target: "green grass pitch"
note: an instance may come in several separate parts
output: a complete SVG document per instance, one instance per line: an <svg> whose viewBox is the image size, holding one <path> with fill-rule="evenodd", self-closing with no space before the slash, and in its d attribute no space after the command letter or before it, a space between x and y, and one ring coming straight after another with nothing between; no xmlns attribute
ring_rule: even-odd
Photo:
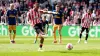
<svg viewBox="0 0 100 56"><path fill-rule="evenodd" d="M66 38L68 37L63 37L63 42L62 44L58 44L57 42L57 44L53 44L52 41L53 41L53 37L49 37L45 38L43 49L44 49L44 52L39 52L37 51L39 47L39 39L38 42L35 44L33 44L34 37L30 36L24 37L26 36L17 36L16 39L16 44L10 44L9 40L10 41L8 36L0 36L0 56L100 56L100 38L90 38L88 39L88 43L86 44L84 44L84 38L82 38L82 40L80 44L77 44L77 42L78 38L74 38L70 37ZM65 48L67 43L71 43L73 44L73 48L72 50L68 50Z"/></svg>

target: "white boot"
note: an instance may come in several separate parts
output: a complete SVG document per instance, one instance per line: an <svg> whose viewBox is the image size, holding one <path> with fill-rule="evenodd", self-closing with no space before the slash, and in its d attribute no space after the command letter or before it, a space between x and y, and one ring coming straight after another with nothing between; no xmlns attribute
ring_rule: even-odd
<svg viewBox="0 0 100 56"><path fill-rule="evenodd" d="M81 39L79 39L77 43L80 43L81 41Z"/></svg>
<svg viewBox="0 0 100 56"><path fill-rule="evenodd" d="M41 48L39 48L38 51L42 52L45 51Z"/></svg>
<svg viewBox="0 0 100 56"><path fill-rule="evenodd" d="M85 40L84 43L87 44L87 40Z"/></svg>

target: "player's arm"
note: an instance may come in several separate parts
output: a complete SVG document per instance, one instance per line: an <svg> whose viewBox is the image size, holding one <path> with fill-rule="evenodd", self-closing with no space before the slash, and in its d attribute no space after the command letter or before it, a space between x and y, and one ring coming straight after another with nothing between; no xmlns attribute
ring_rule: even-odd
<svg viewBox="0 0 100 56"><path fill-rule="evenodd" d="M86 15L82 15L81 24L84 22L85 16Z"/></svg>
<svg viewBox="0 0 100 56"><path fill-rule="evenodd" d="M27 13L27 17L29 21L27 22L31 23L31 16L29 12Z"/></svg>
<svg viewBox="0 0 100 56"><path fill-rule="evenodd" d="M43 10L38 10L43 14L58 14L58 12L51 11Z"/></svg>
<svg viewBox="0 0 100 56"><path fill-rule="evenodd" d="M33 26L35 25L32 25L31 21L32 23L31 19L31 15L30 10L27 14L27 17L29 21L28 20L29 25Z"/></svg>
<svg viewBox="0 0 100 56"><path fill-rule="evenodd" d="M62 25L64 22L64 13L62 16Z"/></svg>
<svg viewBox="0 0 100 56"><path fill-rule="evenodd" d="M53 23L54 18L52 14L51 21L52 26L54 23L54 21Z"/></svg>
<svg viewBox="0 0 100 56"><path fill-rule="evenodd" d="M41 14L54 14L50 11L40 10Z"/></svg>
<svg viewBox="0 0 100 56"><path fill-rule="evenodd" d="M8 21L9 13L9 9L6 13L6 17Z"/></svg>
<svg viewBox="0 0 100 56"><path fill-rule="evenodd" d="M6 12L7 20L9 16L9 11Z"/></svg>

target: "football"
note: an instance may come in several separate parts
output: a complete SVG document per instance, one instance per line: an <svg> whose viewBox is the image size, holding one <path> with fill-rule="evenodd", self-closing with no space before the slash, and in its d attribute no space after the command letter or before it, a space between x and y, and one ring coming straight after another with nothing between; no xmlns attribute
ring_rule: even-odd
<svg viewBox="0 0 100 56"><path fill-rule="evenodd" d="M73 45L70 43L69 42L66 46L66 49L71 50L73 49Z"/></svg>

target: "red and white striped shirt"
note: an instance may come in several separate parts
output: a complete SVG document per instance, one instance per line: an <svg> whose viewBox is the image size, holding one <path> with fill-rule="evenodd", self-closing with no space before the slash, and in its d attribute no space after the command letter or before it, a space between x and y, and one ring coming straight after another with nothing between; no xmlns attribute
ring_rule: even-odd
<svg viewBox="0 0 100 56"><path fill-rule="evenodd" d="M90 23L91 25L92 19L91 14L86 13L83 17L82 20L82 27L86 28L90 28Z"/></svg>
<svg viewBox="0 0 100 56"><path fill-rule="evenodd" d="M39 23L41 23L40 16L41 18L40 12L38 10L37 12L33 10L35 9L30 9L30 11L28 13L28 18L32 25L33 26Z"/></svg>

